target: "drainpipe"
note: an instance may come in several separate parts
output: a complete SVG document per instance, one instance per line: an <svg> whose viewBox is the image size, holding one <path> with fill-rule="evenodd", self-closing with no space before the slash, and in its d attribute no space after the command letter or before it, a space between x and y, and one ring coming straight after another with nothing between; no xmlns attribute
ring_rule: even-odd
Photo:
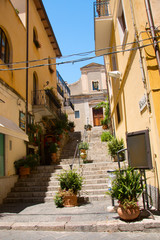
<svg viewBox="0 0 160 240"><path fill-rule="evenodd" d="M26 7L26 110L25 108L26 116L26 134L28 134L28 69L29 63L28 65L29 55L29 0L27 0L26 3L27 4ZM26 151L28 155L28 145L27 143L26 145L26 149L27 151Z"/></svg>
<svg viewBox="0 0 160 240"><path fill-rule="evenodd" d="M156 39L155 30L154 22L151 8L150 1L151 0L145 0L145 4L147 13L148 20L151 32L151 33L153 40L154 47L157 60L159 72L160 75L160 60L159 47Z"/></svg>

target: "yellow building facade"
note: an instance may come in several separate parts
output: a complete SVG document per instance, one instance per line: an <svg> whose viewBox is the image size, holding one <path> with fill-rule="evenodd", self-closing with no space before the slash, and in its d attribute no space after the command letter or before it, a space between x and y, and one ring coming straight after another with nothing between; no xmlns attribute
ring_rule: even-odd
<svg viewBox="0 0 160 240"><path fill-rule="evenodd" d="M0 186L1 190L0 197L0 203L2 201L16 181L17 177L15 174L14 161L19 159L26 155L26 142L28 142L28 136L25 128L26 116L26 95L28 98L27 104L28 108L28 122L32 121L39 122L42 117L45 116L56 117L62 106L55 104L56 98L53 102L53 96L46 94L45 88L52 88L54 92L55 96L57 96L57 83L56 58L62 55L52 28L41 0L2 0L0 10ZM28 66L26 62L27 57L28 53ZM28 49L27 46L27 35L28 37ZM28 95L26 92L26 88L28 88ZM25 84L27 80L29 84Z"/></svg>
<svg viewBox="0 0 160 240"><path fill-rule="evenodd" d="M107 80L110 99L111 114L113 131L118 139L122 137L125 141L128 133L149 130L149 136L151 151L152 164L153 168L147 171L147 183L150 194L156 207L160 208L159 199L160 169L160 110L159 106L160 94L160 88L159 43L160 30L159 27L160 19L158 11L160 7L160 2L157 0L112 0L108 1L97 1L95 4L95 46L97 55L104 55L104 59L107 73ZM155 35L153 38L153 31Z"/></svg>

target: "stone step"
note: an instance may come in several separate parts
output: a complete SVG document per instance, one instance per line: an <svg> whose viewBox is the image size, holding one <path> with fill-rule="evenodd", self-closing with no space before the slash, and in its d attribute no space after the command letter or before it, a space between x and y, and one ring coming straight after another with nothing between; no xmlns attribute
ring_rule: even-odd
<svg viewBox="0 0 160 240"><path fill-rule="evenodd" d="M24 187L16 187L12 189L12 192L16 193L21 192L45 192L43 193L50 191L58 191L58 190L60 186L59 185L59 181L57 185L50 186L52 185L48 186L42 186L44 187L40 186L36 186Z"/></svg>
<svg viewBox="0 0 160 240"><path fill-rule="evenodd" d="M87 176L90 175L96 175L94 176L98 175L96 176L101 175L105 175L105 173L107 178L107 170L97 170L91 169L93 170L83 170L83 174L84 178L87 174Z"/></svg>
<svg viewBox="0 0 160 240"><path fill-rule="evenodd" d="M103 201L107 199L107 196L102 194L103 195L96 195L98 196L92 195L87 196L85 195L81 195L81 197L85 199L85 201L93 202L94 201Z"/></svg>
<svg viewBox="0 0 160 240"><path fill-rule="evenodd" d="M107 186L106 189L95 189L81 190L80 193L81 196L96 195L94 196L102 195L106 195L106 193L108 190Z"/></svg>
<svg viewBox="0 0 160 240"><path fill-rule="evenodd" d="M7 197L9 198L4 199L4 204L13 203L44 203L45 202L45 198L40 197L38 198L32 198L34 197L28 198L22 198L24 197L20 198L11 198ZM52 200L53 202L53 199Z"/></svg>
<svg viewBox="0 0 160 240"><path fill-rule="evenodd" d="M103 184L102 183L98 184L84 184L82 188L82 190L87 190L85 191L91 190L95 190L93 189L100 190L105 189L106 191L107 187L108 189L107 184Z"/></svg>

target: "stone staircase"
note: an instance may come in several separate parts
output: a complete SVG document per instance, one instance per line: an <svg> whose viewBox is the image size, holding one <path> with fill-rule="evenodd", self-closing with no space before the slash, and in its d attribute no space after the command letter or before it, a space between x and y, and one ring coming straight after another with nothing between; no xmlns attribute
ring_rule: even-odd
<svg viewBox="0 0 160 240"><path fill-rule="evenodd" d="M18 202L29 203L39 203L53 201L55 194L59 188L59 183L57 180L57 175L64 169L70 169L69 163L70 164L72 163L75 150L77 144L77 140L80 140L80 133L75 132L70 134L70 140L63 150L61 156L61 160L58 165L44 166L38 166L27 178L23 178L19 179L15 186L4 201L4 203L14 203ZM82 159L80 162L80 168L79 165L79 160L80 159L76 158L73 168L77 169L84 177L84 184L80 194L82 200L93 201L103 200L107 197L105 193L107 191L108 187L107 170L114 169L118 167L117 163L112 162L107 152L107 144L101 142L100 136L103 131L101 127L94 127L87 137L89 144L88 157L89 163L83 164Z"/></svg>

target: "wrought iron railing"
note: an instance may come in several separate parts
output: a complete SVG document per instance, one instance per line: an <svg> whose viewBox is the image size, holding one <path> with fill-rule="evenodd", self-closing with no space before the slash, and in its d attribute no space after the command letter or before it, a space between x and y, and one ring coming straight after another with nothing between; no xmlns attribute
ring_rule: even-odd
<svg viewBox="0 0 160 240"><path fill-rule="evenodd" d="M64 92L62 88L57 84L57 90L60 95L64 98Z"/></svg>
<svg viewBox="0 0 160 240"><path fill-rule="evenodd" d="M61 85L63 88L64 92L67 92L69 96L70 94L70 89L69 88L61 76L57 70L57 83L61 84Z"/></svg>
<svg viewBox="0 0 160 240"><path fill-rule="evenodd" d="M95 2L94 3L94 16L95 18L103 16L107 16L111 15L110 6L110 0L100 0Z"/></svg>

